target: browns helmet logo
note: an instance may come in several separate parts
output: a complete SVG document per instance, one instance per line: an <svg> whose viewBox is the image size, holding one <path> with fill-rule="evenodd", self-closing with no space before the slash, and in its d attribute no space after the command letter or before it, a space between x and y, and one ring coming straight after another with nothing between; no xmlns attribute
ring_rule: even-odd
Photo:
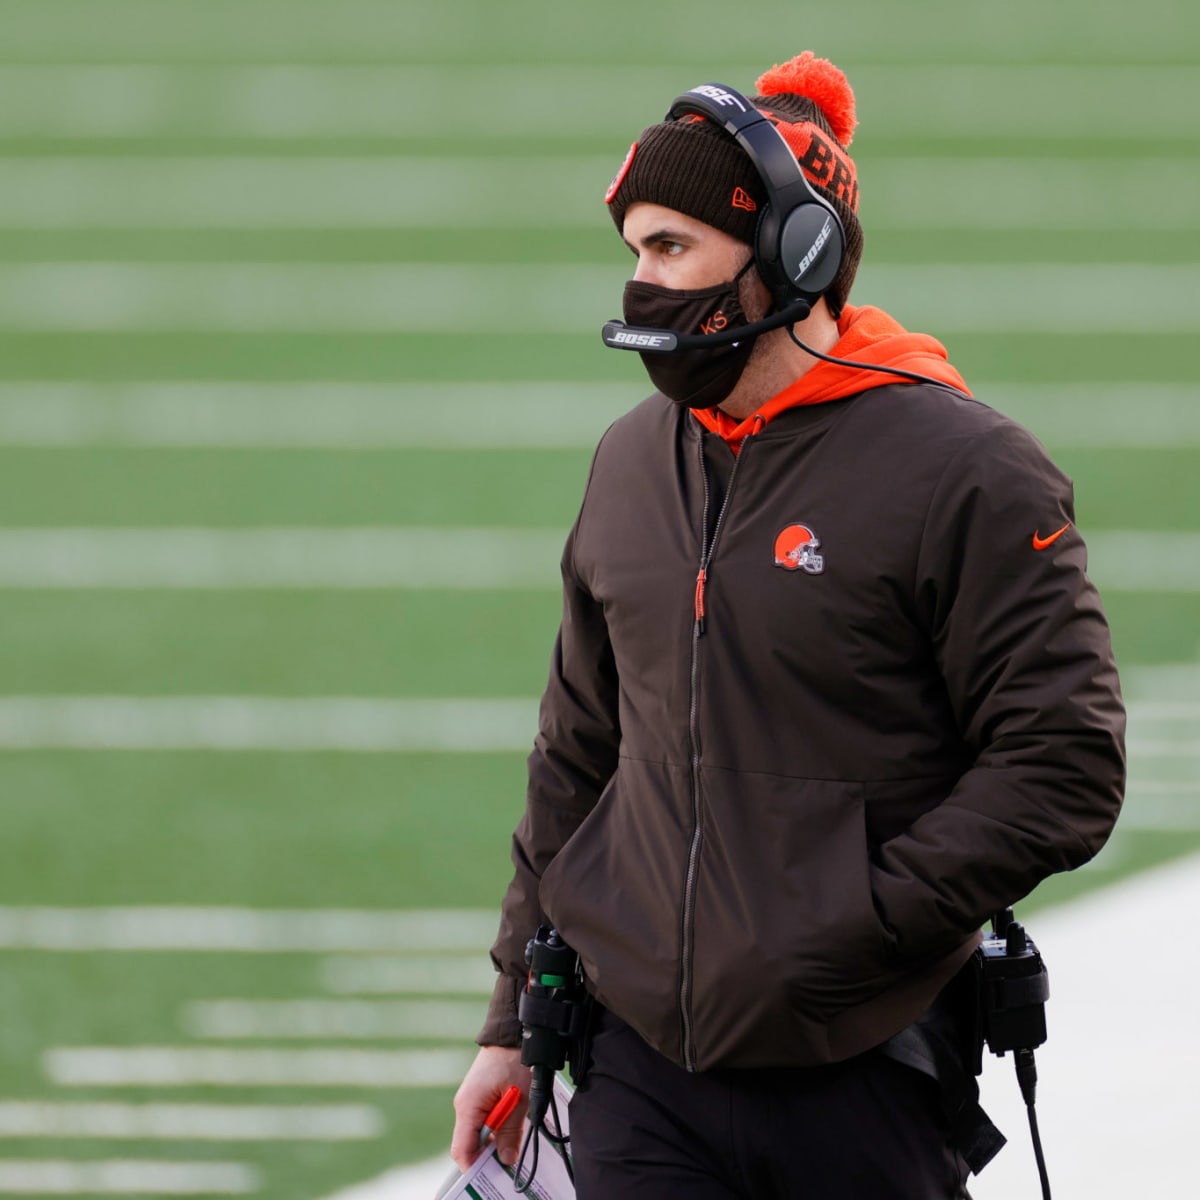
<svg viewBox="0 0 1200 1200"><path fill-rule="evenodd" d="M824 569L824 556L818 553L820 541L812 529L802 524L794 524L786 527L776 536L774 550L774 565L791 571L802 570L810 574L821 574Z"/></svg>

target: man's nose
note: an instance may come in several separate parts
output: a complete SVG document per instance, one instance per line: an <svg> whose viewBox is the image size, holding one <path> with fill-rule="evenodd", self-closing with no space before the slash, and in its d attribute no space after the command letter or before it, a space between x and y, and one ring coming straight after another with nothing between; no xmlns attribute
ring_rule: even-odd
<svg viewBox="0 0 1200 1200"><path fill-rule="evenodd" d="M657 276L656 265L648 254L644 254L639 257L633 278L637 282L656 284L662 282Z"/></svg>

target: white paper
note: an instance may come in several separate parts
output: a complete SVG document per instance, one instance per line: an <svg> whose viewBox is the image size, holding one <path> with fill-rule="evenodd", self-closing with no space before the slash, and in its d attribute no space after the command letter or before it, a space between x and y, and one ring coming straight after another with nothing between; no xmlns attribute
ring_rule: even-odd
<svg viewBox="0 0 1200 1200"><path fill-rule="evenodd" d="M539 1135L539 1156L535 1179L526 1193L515 1191L514 1170L499 1163L493 1142L445 1196L443 1200L523 1200L574 1200L575 1191L558 1148L543 1135ZM573 1089L560 1075L556 1075L553 1089L555 1104L562 1129L555 1128L553 1110L547 1114L546 1124L551 1131L561 1136L569 1135L568 1105ZM534 1150L532 1145L522 1165L522 1178L527 1177ZM569 1145L564 1151L569 1155Z"/></svg>

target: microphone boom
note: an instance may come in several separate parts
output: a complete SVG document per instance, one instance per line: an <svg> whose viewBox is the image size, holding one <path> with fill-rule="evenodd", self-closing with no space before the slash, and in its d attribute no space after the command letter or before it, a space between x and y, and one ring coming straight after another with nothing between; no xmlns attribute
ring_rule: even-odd
<svg viewBox="0 0 1200 1200"><path fill-rule="evenodd" d="M669 353L679 350L708 349L755 338L764 333L793 324L806 318L811 313L811 304L805 300L798 300L778 312L758 321L708 334L687 334L672 330L628 325L622 321L612 320L605 323L602 333L603 342L611 348L637 351L643 353Z"/></svg>

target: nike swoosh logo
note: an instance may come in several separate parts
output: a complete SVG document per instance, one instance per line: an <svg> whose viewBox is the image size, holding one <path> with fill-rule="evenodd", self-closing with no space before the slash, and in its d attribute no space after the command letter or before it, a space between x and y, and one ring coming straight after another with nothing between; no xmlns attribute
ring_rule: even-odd
<svg viewBox="0 0 1200 1200"><path fill-rule="evenodd" d="M1052 544L1060 537L1071 527L1071 523L1069 522L1058 530L1044 538L1040 537L1037 532L1033 535L1032 542L1033 548L1038 551L1044 550Z"/></svg>

